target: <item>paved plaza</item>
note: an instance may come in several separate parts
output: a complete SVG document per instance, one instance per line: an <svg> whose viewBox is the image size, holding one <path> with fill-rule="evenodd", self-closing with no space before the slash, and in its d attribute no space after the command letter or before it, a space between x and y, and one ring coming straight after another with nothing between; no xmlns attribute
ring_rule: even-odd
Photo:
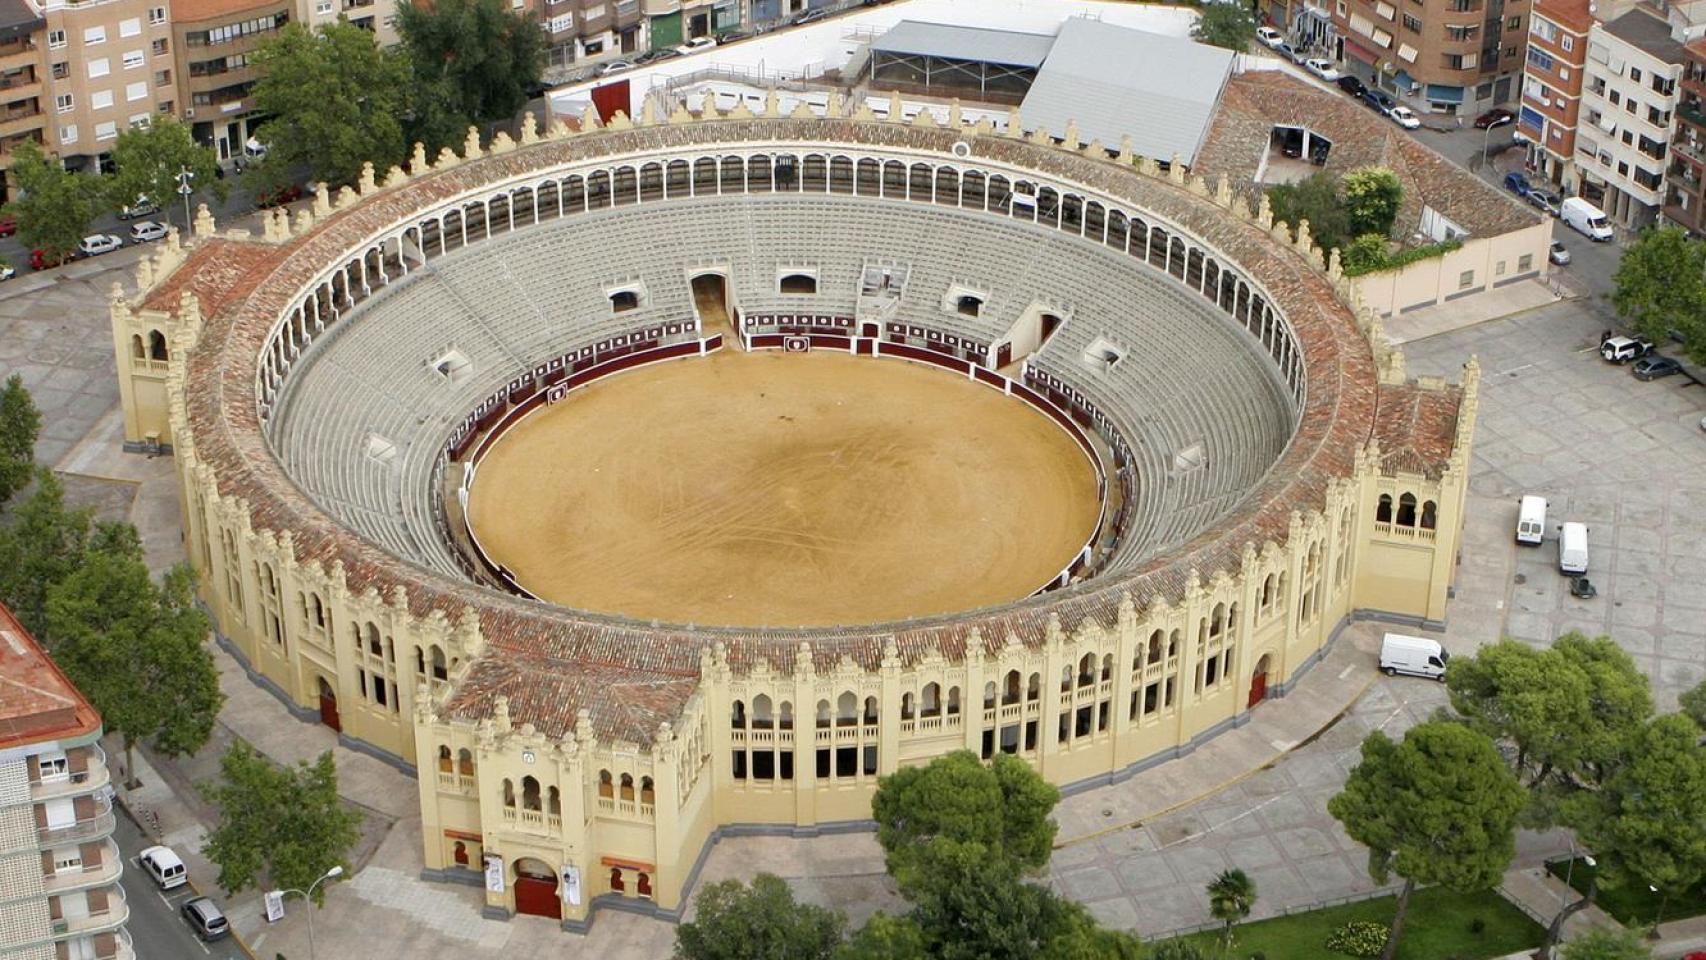
<svg viewBox="0 0 1706 960"><path fill-rule="evenodd" d="M1612 635L1649 674L1662 706L1706 675L1706 436L1696 424L1706 412L1706 390L1675 378L1646 384L1599 360L1593 349L1607 320L1590 301L1567 301L1436 335L1406 329L1410 373L1455 376L1464 358L1479 354L1484 377L1465 544L1444 642L1459 655L1506 634L1540 645L1570 628ZM1241 867L1259 883L1257 916L1373 890L1363 854L1324 811L1370 730L1396 735L1444 703L1443 687L1423 680L1379 678L1371 669L1378 624L1352 627L1307 683L1333 692L1312 707L1302 696L1265 704L1253 722L1186 758L1129 781L1070 797L1061 806L1062 836L1047 881L1110 924L1154 935L1207 922L1204 882L1224 868ZM0 374L23 373L45 415L40 459L80 479L92 500L139 523L156 567L182 557L169 461L121 454L106 307L107 290L129 265L116 256L0 290ZM356 956L378 938L408 957L497 956L516 952L649 957L668 954L674 927L630 914L601 912L587 937L564 935L549 921L523 917L507 922L482 919L476 888L422 883L414 782L381 763L338 747L344 793L374 813L359 869L333 890L315 925L321 955ZM872 836L809 839L743 838L722 841L708 857L700 882L773 871L790 879L803 899L844 908L856 918L899 906ZM221 735L249 738L277 757L295 759L334 745L329 731L291 719L221 651L228 705ZM1597 600L1573 600L1556 570L1556 543L1520 549L1511 541L1517 497L1532 492L1549 498L1551 526L1568 519L1588 523ZM208 812L171 795L211 769L213 749L153 778L146 801L179 847L194 847ZM282 924L265 925L252 892L229 904L238 928L260 956L307 956L307 931L298 909ZM1523 835L1518 863L1531 866L1563 846L1558 837Z"/></svg>

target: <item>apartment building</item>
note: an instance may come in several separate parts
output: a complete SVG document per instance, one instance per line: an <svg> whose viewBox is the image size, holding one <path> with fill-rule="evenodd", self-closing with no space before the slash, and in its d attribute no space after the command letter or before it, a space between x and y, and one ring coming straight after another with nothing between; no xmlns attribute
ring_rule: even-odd
<svg viewBox="0 0 1706 960"><path fill-rule="evenodd" d="M45 84L46 66L43 54L45 35L45 18L26 0L0 0L0 167L9 171L11 147L26 140L44 144L47 112L44 108L47 96ZM8 174L4 191L0 195L0 203L10 198L10 179Z"/></svg>
<svg viewBox="0 0 1706 960"><path fill-rule="evenodd" d="M1517 112L1517 130L1526 142L1527 165L1536 177L1544 177L1569 195L1577 193L1579 178L1575 175L1576 135L1588 47L1588 34L1596 20L1595 10L1605 11L1607 3L1594 0L1536 0L1531 16L1521 100Z"/></svg>
<svg viewBox="0 0 1706 960"><path fill-rule="evenodd" d="M547 36L547 68L563 68L583 60L594 60L649 50L648 18L640 0L514 0L518 9L524 6L534 14Z"/></svg>
<svg viewBox="0 0 1706 960"><path fill-rule="evenodd" d="M739 0L644 0L651 48L656 49L678 46L688 39L709 36L713 33L736 29L741 23Z"/></svg>
<svg viewBox="0 0 1706 960"><path fill-rule="evenodd" d="M93 3L50 0L45 7L48 84L52 99L52 116L46 127L47 143L69 169L94 171L110 168L110 151L120 131L131 125L146 122L153 114L174 112L178 101L168 0L107 0Z"/></svg>
<svg viewBox="0 0 1706 960"><path fill-rule="evenodd" d="M1682 227L1697 235L1706 233L1706 163L1706 40L1694 40L1684 46L1685 60L1676 112L1677 123L1672 139L1671 161L1666 171L1665 194L1660 213L1665 221Z"/></svg>
<svg viewBox="0 0 1706 960"><path fill-rule="evenodd" d="M10 612L0 607L0 738L0 943L0 960L135 960L126 927L128 905L118 882L125 864L112 835L114 824L106 756L97 742L102 732L101 718Z"/></svg>
<svg viewBox="0 0 1706 960"><path fill-rule="evenodd" d="M262 119L253 108L251 91L259 75L251 60L263 41L273 36L297 15L296 0L174 0L172 30L183 101L182 115L198 141L213 146L220 161L228 161L238 156Z"/></svg>
<svg viewBox="0 0 1706 960"><path fill-rule="evenodd" d="M336 21L340 16L348 18L352 24L375 33L376 42L382 46L394 46L400 39L395 27L396 0L298 0L295 18L311 27L319 27ZM514 3L518 9L522 3Z"/></svg>
<svg viewBox="0 0 1706 960"><path fill-rule="evenodd" d="M1332 54L1353 72L1415 102L1418 109L1445 114L1471 114L1513 98L1521 74L1530 0L1334 0Z"/></svg>
<svg viewBox="0 0 1706 960"><path fill-rule="evenodd" d="M1634 230L1655 222L1663 197L1664 180L1684 58L1684 37L1691 28L1685 21L1676 25L1655 9L1642 5L1590 28L1576 142L1581 194L1597 202L1614 221Z"/></svg>

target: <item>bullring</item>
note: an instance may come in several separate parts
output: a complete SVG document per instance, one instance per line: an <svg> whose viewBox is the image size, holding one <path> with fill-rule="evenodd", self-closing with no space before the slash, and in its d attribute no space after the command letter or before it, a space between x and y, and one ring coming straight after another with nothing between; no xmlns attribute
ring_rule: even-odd
<svg viewBox="0 0 1706 960"><path fill-rule="evenodd" d="M720 831L857 829L878 775L953 749L1017 752L1062 786L1098 784L1187 751L1285 692L1350 618L1371 613L1425 624L1442 618L1460 527L1477 382L1413 381L1331 258L1231 190L1097 144L1039 142L982 128L891 124L832 106L828 117L680 112L668 121L533 132L392 172L255 238L220 237L205 217L187 254L173 244L143 268L141 295L114 300L114 328L132 440L172 445L192 557L222 638L295 710L418 772L428 873L484 885L488 911L546 913L577 927L601 904L677 913L699 859ZM1106 507L1094 537L1043 590L1006 602L903 620L807 627L704 626L579 611L530 599L468 540L457 503L469 456L510 415L573 398L596 380L715 360L719 351L751 351L783 364L834 351L870 364L912 363L1034 405L1094 458ZM728 326L712 338L693 281L721 276ZM557 250L517 272L503 254L519 244ZM131 348L163 331L167 358Z"/></svg>

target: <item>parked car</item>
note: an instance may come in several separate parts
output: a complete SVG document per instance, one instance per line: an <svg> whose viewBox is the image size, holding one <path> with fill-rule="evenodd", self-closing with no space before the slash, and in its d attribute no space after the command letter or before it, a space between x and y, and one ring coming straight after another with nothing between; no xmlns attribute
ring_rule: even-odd
<svg viewBox="0 0 1706 960"><path fill-rule="evenodd" d="M1652 353L1654 344L1642 337L1613 336L1604 340L1600 346L1600 355L1608 362L1620 364L1632 360L1638 360Z"/></svg>
<svg viewBox="0 0 1706 960"><path fill-rule="evenodd" d="M79 244L79 255L86 257L91 257L101 255L119 249L123 246L123 241L120 237L110 234L96 234L85 237Z"/></svg>
<svg viewBox="0 0 1706 960"><path fill-rule="evenodd" d="M1272 48L1276 48L1285 41L1283 34L1275 28L1267 26L1259 26L1256 31L1257 40L1264 45Z"/></svg>
<svg viewBox="0 0 1706 960"><path fill-rule="evenodd" d="M1533 206L1553 216L1559 216L1562 199L1558 194L1545 190L1534 188L1527 195L1528 202Z"/></svg>
<svg viewBox="0 0 1706 960"><path fill-rule="evenodd" d="M1474 128L1484 130L1514 122L1515 116L1511 111L1501 108L1496 108L1479 115L1474 122Z"/></svg>
<svg viewBox="0 0 1706 960"><path fill-rule="evenodd" d="M256 193L254 199L256 207L261 209L274 207L294 202L302 198L303 192L301 187L293 183L273 190L264 190Z"/></svg>
<svg viewBox="0 0 1706 960"><path fill-rule="evenodd" d="M1655 354L1643 358L1637 361L1632 368L1632 374L1637 380L1648 381L1673 375L1681 372L1681 364L1673 358Z"/></svg>
<svg viewBox="0 0 1706 960"><path fill-rule="evenodd" d="M16 274L16 269L6 258L0 258L0 282L12 279Z"/></svg>
<svg viewBox="0 0 1706 960"><path fill-rule="evenodd" d="M158 212L158 206L146 196L138 196L136 200L131 204L123 207L119 210L117 215L120 220L129 220L152 215Z"/></svg>
<svg viewBox="0 0 1706 960"><path fill-rule="evenodd" d="M174 889L187 883L187 871L182 859L170 848L161 844L144 849L137 858L138 863L160 890Z"/></svg>
<svg viewBox="0 0 1706 960"><path fill-rule="evenodd" d="M209 897L199 896L186 901L181 908L181 913L199 938L204 941L210 941L222 938L229 934L229 924L219 907Z"/></svg>
<svg viewBox="0 0 1706 960"><path fill-rule="evenodd" d="M1615 234L1603 211L1582 197L1573 197L1565 200L1560 206L1560 221L1597 242L1608 242L1614 239Z"/></svg>
<svg viewBox="0 0 1706 960"><path fill-rule="evenodd" d="M633 58L633 65L641 66L676 58L682 55L682 51L677 48L662 48L641 53Z"/></svg>
<svg viewBox="0 0 1706 960"><path fill-rule="evenodd" d="M1392 109L1398 105L1396 101L1389 93L1376 89L1367 89L1362 95L1362 99L1365 104L1383 115L1388 115Z"/></svg>
<svg viewBox="0 0 1706 960"><path fill-rule="evenodd" d="M1394 106L1386 113L1389 118L1400 126L1408 130L1413 130L1421 127L1421 122L1411 109L1405 106Z"/></svg>
<svg viewBox="0 0 1706 960"><path fill-rule="evenodd" d="M753 32L745 30L737 30L724 32L718 35L719 44L726 44L741 40L748 39L755 35Z"/></svg>
<svg viewBox="0 0 1706 960"><path fill-rule="evenodd" d="M701 36L689 40L674 49L679 54L686 55L713 48L717 45L718 41L714 38L709 36Z"/></svg>
<svg viewBox="0 0 1706 960"><path fill-rule="evenodd" d="M1363 98L1368 88L1359 78L1349 75L1342 75L1337 79L1336 84L1342 91L1355 98Z"/></svg>
<svg viewBox="0 0 1706 960"><path fill-rule="evenodd" d="M623 59L616 59L599 64L594 70L593 75L597 77L604 77L619 72L631 69L635 66L634 62Z"/></svg>
<svg viewBox="0 0 1706 960"><path fill-rule="evenodd" d="M1561 241L1553 240L1550 245L1549 252L1549 259L1551 263L1558 265L1568 265L1571 261L1571 254Z"/></svg>
<svg viewBox="0 0 1706 960"><path fill-rule="evenodd" d="M15 216L11 214L0 215L0 238L10 237L16 234L17 230L17 225Z"/></svg>
<svg viewBox="0 0 1706 960"><path fill-rule="evenodd" d="M30 256L30 265L32 270L41 270L59 266L71 257L67 255L52 255L41 249L32 249Z"/></svg>
<svg viewBox="0 0 1706 960"><path fill-rule="evenodd" d="M1342 75L1336 69L1330 60L1319 58L1311 58L1304 61L1304 66L1307 71L1325 81L1332 82L1339 80Z"/></svg>
<svg viewBox="0 0 1706 960"><path fill-rule="evenodd" d="M1526 198L1534 188L1525 175L1518 171L1512 171L1505 176L1503 183L1504 188L1521 198Z"/></svg>
<svg viewBox="0 0 1706 960"><path fill-rule="evenodd" d="M167 236L168 230L165 224L155 221L140 221L132 225L130 232L130 239L134 242L150 242L162 239Z"/></svg>
<svg viewBox="0 0 1706 960"><path fill-rule="evenodd" d="M798 26L813 23L825 19L828 15L824 10L819 9L815 10L809 10L795 17L790 21L791 25Z"/></svg>

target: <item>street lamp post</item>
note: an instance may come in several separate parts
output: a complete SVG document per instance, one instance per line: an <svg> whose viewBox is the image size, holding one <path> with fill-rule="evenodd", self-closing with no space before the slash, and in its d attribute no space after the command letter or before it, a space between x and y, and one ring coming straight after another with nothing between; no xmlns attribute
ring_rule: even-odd
<svg viewBox="0 0 1706 960"><path fill-rule="evenodd" d="M1565 882L1567 888L1573 889L1571 881L1573 874L1573 868L1577 858L1576 853L1576 849L1572 839L1570 851L1570 861L1567 868ZM1597 867L1597 863L1591 855L1585 855L1580 858L1588 868Z"/></svg>
<svg viewBox="0 0 1706 960"><path fill-rule="evenodd" d="M186 166L182 166L176 177L178 184L178 191L183 199L185 214L184 229L186 236L191 226L190 198L194 191L194 187L190 184L194 175Z"/></svg>
<svg viewBox="0 0 1706 960"><path fill-rule="evenodd" d="M1662 922L1662 918L1668 899L1668 889L1662 893L1655 885L1649 884L1649 891L1660 895L1660 902L1653 925L1647 935L1649 940L1658 940L1662 937L1658 929Z"/></svg>
<svg viewBox="0 0 1706 960"><path fill-rule="evenodd" d="M281 891L281 896L286 896L293 893L303 897L308 910L308 926L310 945L310 960L315 960L315 942L312 915L313 908L312 897L313 892L319 885L325 881L342 875L344 868L340 865L334 865L323 875L311 884L306 891L291 889Z"/></svg>

